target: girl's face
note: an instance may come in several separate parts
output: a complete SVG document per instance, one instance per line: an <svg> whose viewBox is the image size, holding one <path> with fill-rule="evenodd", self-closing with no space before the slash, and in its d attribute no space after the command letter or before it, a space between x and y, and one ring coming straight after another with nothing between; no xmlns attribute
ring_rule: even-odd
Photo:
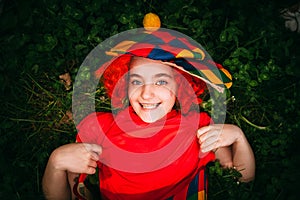
<svg viewBox="0 0 300 200"><path fill-rule="evenodd" d="M176 99L177 84L176 84L174 76L174 70L169 66L153 60L145 58L135 57L132 61L130 66L129 77L128 94L130 103L134 110L141 119L145 122L149 123L154 122L164 117L167 113L171 111L175 103Z"/></svg>

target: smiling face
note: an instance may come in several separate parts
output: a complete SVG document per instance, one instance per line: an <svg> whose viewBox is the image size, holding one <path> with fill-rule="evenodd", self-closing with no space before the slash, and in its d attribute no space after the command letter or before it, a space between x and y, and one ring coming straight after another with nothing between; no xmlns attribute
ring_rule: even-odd
<svg viewBox="0 0 300 200"><path fill-rule="evenodd" d="M134 110L140 118L144 121L148 123L154 122L164 117L167 113L171 111L175 103L176 99L177 84L176 84L174 76L174 70L169 66L153 60L145 58L136 57L132 61L130 66L128 87L128 91L129 101Z"/></svg>

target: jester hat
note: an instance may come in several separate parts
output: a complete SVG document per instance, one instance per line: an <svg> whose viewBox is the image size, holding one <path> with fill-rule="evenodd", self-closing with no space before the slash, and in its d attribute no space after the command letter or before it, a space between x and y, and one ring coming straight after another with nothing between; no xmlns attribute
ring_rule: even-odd
<svg viewBox="0 0 300 200"><path fill-rule="evenodd" d="M109 50L105 52L107 56L117 57L123 55L129 55L148 58L150 59L163 61L162 62L178 69L185 73L202 80L213 88L220 92L223 92L225 88L230 88L232 84L232 78L229 72L220 65L215 63L201 45L197 43L186 35L172 30L160 28L160 29L153 31L148 31L144 29L138 29L132 32L124 40L119 42Z"/></svg>

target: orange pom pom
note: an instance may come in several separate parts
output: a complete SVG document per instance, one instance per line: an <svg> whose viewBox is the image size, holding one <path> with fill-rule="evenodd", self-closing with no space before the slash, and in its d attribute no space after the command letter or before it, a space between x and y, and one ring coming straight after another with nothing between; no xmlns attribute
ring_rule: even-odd
<svg viewBox="0 0 300 200"><path fill-rule="evenodd" d="M159 29L161 25L161 22L159 16L155 14L150 12L151 13L149 13L144 16L143 23L144 28L148 31L155 31Z"/></svg>

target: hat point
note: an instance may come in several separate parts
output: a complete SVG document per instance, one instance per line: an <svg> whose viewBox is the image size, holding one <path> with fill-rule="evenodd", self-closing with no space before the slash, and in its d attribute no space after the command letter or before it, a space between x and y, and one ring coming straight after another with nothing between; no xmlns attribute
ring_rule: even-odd
<svg viewBox="0 0 300 200"><path fill-rule="evenodd" d="M154 31L158 30L161 26L161 22L159 16L151 12L147 13L144 17L143 22L144 29L148 31Z"/></svg>

